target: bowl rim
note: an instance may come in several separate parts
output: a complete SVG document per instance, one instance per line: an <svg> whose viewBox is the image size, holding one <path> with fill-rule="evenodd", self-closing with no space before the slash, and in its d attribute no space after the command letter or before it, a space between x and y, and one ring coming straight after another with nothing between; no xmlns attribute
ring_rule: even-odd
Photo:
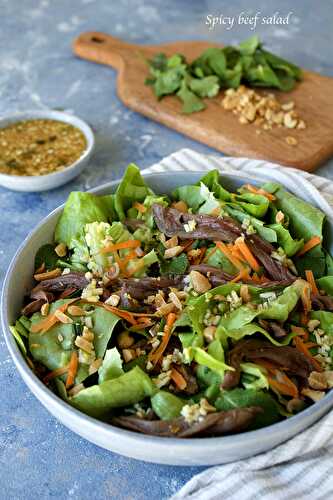
<svg viewBox="0 0 333 500"><path fill-rule="evenodd" d="M102 429L110 436L123 437L139 444L152 444L160 446L161 452L171 444L176 453L178 448L192 450L196 448L204 453L205 448L210 449L213 442L220 446L230 446L237 438L242 440L244 445L265 438L268 432L277 433L282 432L293 423L296 425L303 420L326 407L326 411L321 412L325 415L333 403L333 389L329 392L319 401L297 414L279 422L258 429L230 435L214 437L201 437L182 439L171 437L167 438L142 434L121 428L99 420L86 414L71 406L48 388L35 374L27 364L10 330L7 315L7 298L11 277L21 253L27 244L47 221L63 210L65 202L53 210L34 227L25 238L15 253L6 272L1 295L1 323L7 347L20 374L27 385L25 377L29 380L34 390L30 389L37 398L35 391L43 394L44 400L42 404L46 401L55 408L54 415L59 419L56 415L56 410L60 410L69 417L73 417L72 423L76 426L81 424L89 427L91 431L98 432ZM94 193L113 188L119 184L120 180L118 179L113 181L107 182L88 191ZM169 172L154 172L143 175L148 182L151 177L164 176ZM225 173L227 177L238 181L243 178L247 178L245 174L241 176ZM201 171L194 171L198 175L207 173L206 169Z"/></svg>
<svg viewBox="0 0 333 500"><path fill-rule="evenodd" d="M73 171L85 160L91 155L95 147L95 136L91 127L86 121L74 114L63 111L48 109L43 110L33 110L21 111L14 113L3 115L0 118L0 129L6 127L2 122L8 122L7 125L21 121L32 119L48 119L70 124L79 129L84 134L87 144L86 148L78 159L73 162L60 171L47 174L31 176L27 175L14 175L2 173L0 171L0 180L3 179L16 181L21 183L25 182L31 184L38 183L42 179L50 182L55 181L69 172Z"/></svg>

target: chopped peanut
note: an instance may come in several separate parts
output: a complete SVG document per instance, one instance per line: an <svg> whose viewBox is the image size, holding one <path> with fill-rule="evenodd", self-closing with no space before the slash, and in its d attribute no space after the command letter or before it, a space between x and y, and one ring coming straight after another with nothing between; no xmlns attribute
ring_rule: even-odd
<svg viewBox="0 0 333 500"><path fill-rule="evenodd" d="M55 253L60 257L65 257L67 253L67 246L63 243L61 243L57 245L54 250L55 250Z"/></svg>
<svg viewBox="0 0 333 500"><path fill-rule="evenodd" d="M43 304L41 308L41 315L43 316L47 316L49 311L49 302L48 304L47 302Z"/></svg>
<svg viewBox="0 0 333 500"><path fill-rule="evenodd" d="M230 88L226 90L222 101L222 105L225 110L231 111L237 116L240 123L244 125L253 124L256 126L260 126L265 130L270 130L274 127L283 127L287 129L296 129L300 130L306 127L305 121L301 119L295 109L295 103L292 101L281 104L274 94L268 94L264 95L242 85L235 89ZM293 137L291 141L288 139L287 143L291 145L297 145ZM260 131L255 132L260 134Z"/></svg>
<svg viewBox="0 0 333 500"><path fill-rule="evenodd" d="M115 307L119 304L120 298L117 294L112 294L105 302L105 303L110 305L114 307Z"/></svg>
<svg viewBox="0 0 333 500"><path fill-rule="evenodd" d="M173 304L174 304L177 309L182 310L182 305L178 297L174 292L170 292L169 297L169 298Z"/></svg>
<svg viewBox="0 0 333 500"><path fill-rule="evenodd" d="M129 332L125 330L120 333L117 338L117 342L120 348L123 349L127 349L133 345L135 341L133 337L131 336Z"/></svg>
<svg viewBox="0 0 333 500"><path fill-rule="evenodd" d="M324 372L323 373L327 382L328 388L333 388L333 371L329 370L328 370Z"/></svg>
<svg viewBox="0 0 333 500"><path fill-rule="evenodd" d="M69 324L73 323L73 320L68 316L66 314L59 310L57 310L54 312L54 316L62 323L65 324Z"/></svg>
<svg viewBox="0 0 333 500"><path fill-rule="evenodd" d="M316 402L323 398L325 396L325 392L321 391L314 390L306 388L305 387L302 391L302 395L304 395L309 398L313 401Z"/></svg>
<svg viewBox="0 0 333 500"><path fill-rule="evenodd" d="M319 390L324 390L328 388L327 380L326 379L325 374L321 372L317 372L313 371L312 373L311 371L309 378L308 377L309 384L312 389Z"/></svg>
<svg viewBox="0 0 333 500"><path fill-rule="evenodd" d="M131 349L123 349L122 354L123 358L126 363L134 359L135 357L135 352Z"/></svg>
<svg viewBox="0 0 333 500"><path fill-rule="evenodd" d="M98 371L98 370L102 364L102 360L103 361L101 358L97 358L90 364L89 369L89 375L90 375Z"/></svg>
<svg viewBox="0 0 333 500"><path fill-rule="evenodd" d="M164 247L169 249L178 245L178 238L177 236L173 236L173 237L169 239L164 242Z"/></svg>
<svg viewBox="0 0 333 500"><path fill-rule="evenodd" d="M187 204L183 201L179 201L177 202L173 202L171 206L176 209L183 213L189 212L188 211L188 209Z"/></svg>
<svg viewBox="0 0 333 500"><path fill-rule="evenodd" d="M197 271L191 271L190 273L190 277L193 288L197 293L204 293L210 289L211 289L211 285L209 281L204 275Z"/></svg>
<svg viewBox="0 0 333 500"><path fill-rule="evenodd" d="M166 249L164 256L165 259L169 259L177 256L183 251L183 247L178 245L171 248Z"/></svg>
<svg viewBox="0 0 333 500"><path fill-rule="evenodd" d="M277 223L281 224L284 220L285 217L283 212L279 210L276 214L275 218L276 222Z"/></svg>
<svg viewBox="0 0 333 500"><path fill-rule="evenodd" d="M217 329L216 326L210 325L212 326L208 326L204 329L203 333L205 340L209 343L213 341L215 336L216 330Z"/></svg>
<svg viewBox="0 0 333 500"><path fill-rule="evenodd" d="M75 340L75 345L80 349L88 353L89 354L91 354L93 350L93 346L92 343L80 336L77 336Z"/></svg>

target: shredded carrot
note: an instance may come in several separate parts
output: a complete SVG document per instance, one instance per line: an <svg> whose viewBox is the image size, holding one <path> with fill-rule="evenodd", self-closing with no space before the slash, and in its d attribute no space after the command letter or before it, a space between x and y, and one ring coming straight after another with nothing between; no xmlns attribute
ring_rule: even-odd
<svg viewBox="0 0 333 500"><path fill-rule="evenodd" d="M243 269L244 265L235 257L232 254L229 248L221 241L220 241L215 242L215 243L217 247L230 261L236 268L240 270Z"/></svg>
<svg viewBox="0 0 333 500"><path fill-rule="evenodd" d="M295 337L294 336L293 342L297 350L300 352L309 359L317 371L322 371L322 368L320 364L312 355L308 348L299 336Z"/></svg>
<svg viewBox="0 0 333 500"><path fill-rule="evenodd" d="M127 249L140 247L141 243L139 240L126 240L128 241L121 242L114 244L105 246L105 247L100 250L100 253L104 254L105 253L113 252L124 249Z"/></svg>
<svg viewBox="0 0 333 500"><path fill-rule="evenodd" d="M309 320L308 318L308 314L305 312L301 312L300 321L300 322L303 326L307 326Z"/></svg>
<svg viewBox="0 0 333 500"><path fill-rule="evenodd" d="M248 270L244 268L239 271L238 275L236 275L231 281L230 279L230 283L235 283L242 280L249 278L248 271Z"/></svg>
<svg viewBox="0 0 333 500"><path fill-rule="evenodd" d="M273 363L267 360L260 358L256 360L256 364L257 364L263 367L268 371L272 373L275 373L277 366Z"/></svg>
<svg viewBox="0 0 333 500"><path fill-rule="evenodd" d="M196 265L201 264L204 258L206 250L206 247L201 247L203 248L198 249L200 253L199 254L193 261L193 265Z"/></svg>
<svg viewBox="0 0 333 500"><path fill-rule="evenodd" d="M56 312L59 311L65 313L69 305L78 300L79 300L79 298L75 298L57 308L57 310L47 316L37 323L32 324L30 329L32 333L44 333L47 331L56 324L59 320L56 315Z"/></svg>
<svg viewBox="0 0 333 500"><path fill-rule="evenodd" d="M255 273L254 272L251 278L253 282L257 283L261 283L261 278L259 278L259 276Z"/></svg>
<svg viewBox="0 0 333 500"><path fill-rule="evenodd" d="M154 325L154 322L152 321L148 318L138 318L137 320L137 324L131 327L130 328L131 331L140 331L146 328L150 327ZM143 320L145 321L140 321Z"/></svg>
<svg viewBox="0 0 333 500"><path fill-rule="evenodd" d="M99 301L94 303L95 306L103 307L116 315L125 319L125 315L133 317L131 318L139 317L146 318L151 317L155 317L156 315L157 314L145 313L139 313L126 311L110 305ZM91 303L83 299L78 299L82 301L81 302L90 304L91 306Z"/></svg>
<svg viewBox="0 0 333 500"><path fill-rule="evenodd" d="M319 293L315 280L312 270L306 270L305 273L306 279L309 284L310 284L311 290L314 295L318 295Z"/></svg>
<svg viewBox="0 0 333 500"><path fill-rule="evenodd" d="M131 251L121 260L122 266L124 266L130 261L133 259L137 258L138 256L135 251Z"/></svg>
<svg viewBox="0 0 333 500"><path fill-rule="evenodd" d="M59 376L63 375L68 372L69 368L69 364L63 367L59 368L58 368L54 370L49 373L43 378L43 382L46 383L51 380Z"/></svg>
<svg viewBox="0 0 333 500"><path fill-rule="evenodd" d="M101 302L100 304L96 303L94 304L101 305L107 310L113 313L117 316L125 320L131 324L136 325L137 323L132 313L129 312L124 310L121 310L116 307Z"/></svg>
<svg viewBox="0 0 333 500"><path fill-rule="evenodd" d="M291 327L291 331L299 336L305 337L303 338L306 340L308 340L309 336L309 334L304 328L300 327L299 327L292 325Z"/></svg>
<svg viewBox="0 0 333 500"><path fill-rule="evenodd" d="M133 203L133 208L137 209L139 213L144 213L148 210L147 209L143 204L136 201L136 202Z"/></svg>
<svg viewBox="0 0 333 500"><path fill-rule="evenodd" d="M244 257L237 246L233 245L229 245L231 246L229 247L233 256L240 260L242 262L246 262L246 259L245 261Z"/></svg>
<svg viewBox="0 0 333 500"><path fill-rule="evenodd" d="M113 257L115 261L118 265L119 269L123 272L125 271L124 268L122 261L119 256L118 252L117 251L113 251Z"/></svg>
<svg viewBox="0 0 333 500"><path fill-rule="evenodd" d="M316 246L320 244L321 244L321 237L317 236L315 236L306 242L302 248L296 255L298 257L303 255Z"/></svg>
<svg viewBox="0 0 333 500"><path fill-rule="evenodd" d="M261 188L256 188L255 186L248 184L247 183L244 187L250 192L254 194L260 194L266 197L269 201L273 201L276 200L276 197L272 194L268 192Z"/></svg>
<svg viewBox="0 0 333 500"><path fill-rule="evenodd" d="M76 351L73 351L70 360L68 367L68 372L66 382L66 389L70 388L74 383L78 368L78 356Z"/></svg>
<svg viewBox="0 0 333 500"><path fill-rule="evenodd" d="M235 241L235 245L239 250L245 259L246 261L255 272L257 272L260 270L260 266L256 259L255 258L252 253L242 236Z"/></svg>
<svg viewBox="0 0 333 500"><path fill-rule="evenodd" d="M306 313L308 313L311 309L312 306L310 293L311 291L311 290L310 286L305 286L302 291L301 298L305 314Z"/></svg>
<svg viewBox="0 0 333 500"><path fill-rule="evenodd" d="M171 378L175 383L177 387L181 390L183 390L186 388L187 384L186 380L185 379L180 372L173 367L171 370Z"/></svg>
<svg viewBox="0 0 333 500"><path fill-rule="evenodd" d="M272 281L273 280L271 280L265 275L261 275L259 278L260 282L263 283L268 283Z"/></svg>
<svg viewBox="0 0 333 500"><path fill-rule="evenodd" d="M306 348L310 349L314 347L318 347L318 344L314 342L307 342L303 344L307 347Z"/></svg>
<svg viewBox="0 0 333 500"><path fill-rule="evenodd" d="M280 378L280 381L270 376L267 377L270 386L278 392L283 395L292 396L290 397L297 398L298 396L298 389L296 385L292 382L286 374L276 369L276 377Z"/></svg>
<svg viewBox="0 0 333 500"><path fill-rule="evenodd" d="M171 336L173 324L175 323L177 317L176 314L172 312L168 314L166 322L164 329L164 336L163 334L162 340L157 349L153 352L149 353L148 359L152 362L154 366L156 365L163 354L167 346Z"/></svg>

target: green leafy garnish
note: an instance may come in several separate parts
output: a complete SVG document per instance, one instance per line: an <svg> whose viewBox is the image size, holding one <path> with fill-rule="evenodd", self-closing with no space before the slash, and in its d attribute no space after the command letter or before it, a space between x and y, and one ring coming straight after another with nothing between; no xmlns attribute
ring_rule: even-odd
<svg viewBox="0 0 333 500"><path fill-rule="evenodd" d="M182 112L187 114L203 110L205 105L201 98L211 98L216 96L221 88L236 88L242 83L246 83L251 86L268 87L273 87L283 91L288 91L295 87L296 82L302 78L302 72L299 67L263 49L258 36L254 36L234 47L230 46L222 48L208 48L196 59L190 65L182 54L175 54L168 58L164 53L157 54L148 62L150 75L144 82L152 87L157 98L160 99L167 95L176 94L183 103Z"/></svg>
<svg viewBox="0 0 333 500"><path fill-rule="evenodd" d="M188 259L185 253L182 253L182 254L172 259L168 260L164 260L160 262L160 267L162 275L163 274L169 274L180 275L185 273L187 269L189 262L188 264Z"/></svg>
<svg viewBox="0 0 333 500"><path fill-rule="evenodd" d="M57 266L57 264L59 258L54 249L54 245L50 244L46 244L42 246L41 246L37 252L35 258L35 270L39 269L44 263L45 265L45 271L53 269Z"/></svg>

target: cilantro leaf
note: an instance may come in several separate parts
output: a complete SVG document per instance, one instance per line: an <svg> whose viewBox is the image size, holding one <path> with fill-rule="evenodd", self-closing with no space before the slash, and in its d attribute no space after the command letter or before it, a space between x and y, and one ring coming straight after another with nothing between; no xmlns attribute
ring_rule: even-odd
<svg viewBox="0 0 333 500"><path fill-rule="evenodd" d="M220 89L218 76L208 76L202 79L196 78L191 79L190 84L190 89L196 94L201 97L213 97L217 95Z"/></svg>
<svg viewBox="0 0 333 500"><path fill-rule="evenodd" d="M161 273L164 274L175 274L180 275L185 273L187 269L189 263L187 257L185 253L182 253L182 254L178 256L173 258L174 259L160 261L160 265Z"/></svg>
<svg viewBox="0 0 333 500"><path fill-rule="evenodd" d="M181 84L180 90L177 92L177 96L182 100L183 104L182 112L187 114L205 109L205 105L197 95L189 89L184 79Z"/></svg>
<svg viewBox="0 0 333 500"><path fill-rule="evenodd" d="M54 245L50 244L46 244L42 246L41 246L37 252L35 258L35 270L36 270L41 267L41 266L44 262L45 266L46 271L47 270L51 270L55 268L57 264L57 262L59 258L54 249Z"/></svg>

